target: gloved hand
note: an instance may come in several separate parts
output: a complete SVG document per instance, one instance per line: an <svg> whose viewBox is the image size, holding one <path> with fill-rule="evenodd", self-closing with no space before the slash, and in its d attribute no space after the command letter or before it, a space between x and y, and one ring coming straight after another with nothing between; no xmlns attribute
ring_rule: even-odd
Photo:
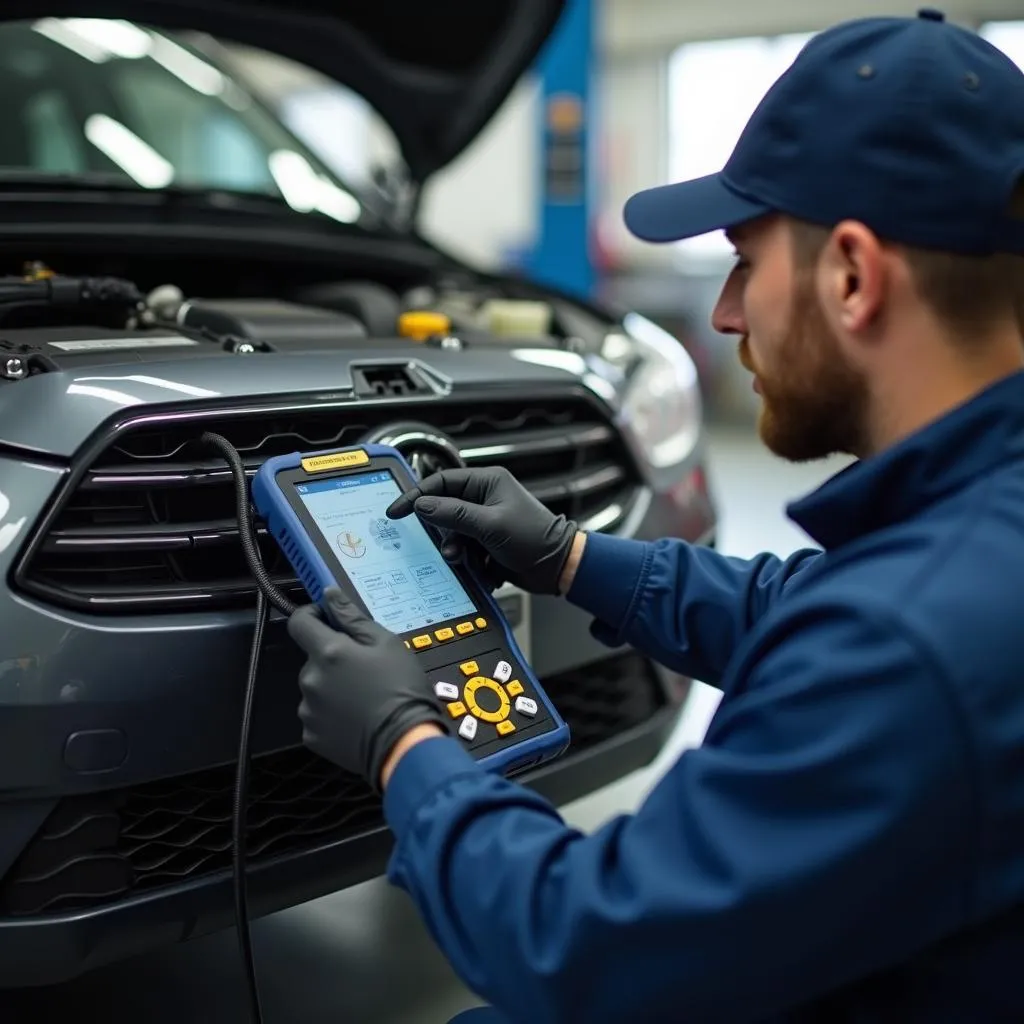
<svg viewBox="0 0 1024 1024"><path fill-rule="evenodd" d="M469 546L471 560L489 585L496 587L507 581L531 593L553 595L560 593L559 582L577 532L577 524L561 515L554 515L503 467L447 470L430 476L396 500L387 510L388 517L399 519L415 512L424 522L474 542L480 547L474 554ZM448 559L458 557L460 542L449 538L443 548Z"/></svg>
<svg viewBox="0 0 1024 1024"><path fill-rule="evenodd" d="M407 649L401 639L371 619L340 590L331 587L324 596L330 619L338 628L329 625L316 605L302 606L291 615L287 631L309 657L298 678L303 698L299 708L304 744L320 756L362 777L379 793L382 767L396 742L414 726L435 722L446 734L451 731L415 655Z"/></svg>

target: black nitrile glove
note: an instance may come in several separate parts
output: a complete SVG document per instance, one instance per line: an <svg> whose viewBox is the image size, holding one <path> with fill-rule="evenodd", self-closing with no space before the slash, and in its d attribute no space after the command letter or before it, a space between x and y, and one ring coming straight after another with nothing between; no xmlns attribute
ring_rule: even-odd
<svg viewBox="0 0 1024 1024"><path fill-rule="evenodd" d="M287 625L290 635L309 657L299 676L302 699L299 709L304 744L315 753L346 770L363 777L379 793L382 766L397 741L414 726L432 722L449 734L448 724L415 655L407 649L401 639L371 619L338 588L325 590L325 601L333 629L316 605L305 605L294 612Z"/></svg>
<svg viewBox="0 0 1024 1024"><path fill-rule="evenodd" d="M403 518L414 511L425 522L452 534L467 538L471 545L450 536L444 546L445 556L451 560L459 557L460 548L466 552L487 583L495 588L506 581L534 594L556 595L560 593L559 582L577 531L576 523L553 514L503 467L447 470L429 477L397 499L386 511L391 518Z"/></svg>

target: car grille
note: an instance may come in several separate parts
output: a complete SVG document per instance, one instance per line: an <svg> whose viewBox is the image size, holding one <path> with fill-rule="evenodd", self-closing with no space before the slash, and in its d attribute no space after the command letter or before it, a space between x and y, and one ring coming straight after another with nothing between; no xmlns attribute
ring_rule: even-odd
<svg viewBox="0 0 1024 1024"><path fill-rule="evenodd" d="M0 916L21 917L93 907L231 869L231 824L234 766L228 765L166 780L62 800L0 883ZM301 748L253 758L250 780L247 845L249 862L256 865L278 855L305 851L358 836L382 825L380 803L362 782ZM651 665L634 651L544 680L544 687L570 726L572 741L567 757L625 732L650 719L667 701Z"/></svg>
<svg viewBox="0 0 1024 1024"><path fill-rule="evenodd" d="M196 440L206 429L223 435L238 449L251 476L268 456L355 444L396 419L396 409L368 403L364 406L248 412L243 415L216 414L125 429L88 469L75 490L65 498L45 537L17 578L22 587L54 604L105 614L228 608L251 605L255 594L238 537L233 483L224 463ZM581 521L588 530L614 529L628 511L639 487L634 467L615 429L589 400L575 399L479 405L438 402L403 404L399 418L424 422L453 439L469 465L504 465L553 510ZM277 546L261 536L264 563L279 586L298 593L294 573Z"/></svg>

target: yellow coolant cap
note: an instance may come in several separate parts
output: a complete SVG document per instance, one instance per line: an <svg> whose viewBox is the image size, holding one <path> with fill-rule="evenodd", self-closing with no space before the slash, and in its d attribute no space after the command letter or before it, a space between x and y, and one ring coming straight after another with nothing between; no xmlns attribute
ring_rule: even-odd
<svg viewBox="0 0 1024 1024"><path fill-rule="evenodd" d="M422 342L431 337L449 335L451 328L451 322L449 317L444 314L430 311L409 311L400 315L398 322L398 333L403 337Z"/></svg>

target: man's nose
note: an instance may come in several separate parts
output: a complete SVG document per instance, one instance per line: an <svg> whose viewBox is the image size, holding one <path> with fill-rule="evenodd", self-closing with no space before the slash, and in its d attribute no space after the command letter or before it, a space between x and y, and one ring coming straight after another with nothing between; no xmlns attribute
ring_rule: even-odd
<svg viewBox="0 0 1024 1024"><path fill-rule="evenodd" d="M723 288L711 316L711 323L714 330L719 333L727 335L743 335L748 333L742 305L740 289L734 275L730 275Z"/></svg>

